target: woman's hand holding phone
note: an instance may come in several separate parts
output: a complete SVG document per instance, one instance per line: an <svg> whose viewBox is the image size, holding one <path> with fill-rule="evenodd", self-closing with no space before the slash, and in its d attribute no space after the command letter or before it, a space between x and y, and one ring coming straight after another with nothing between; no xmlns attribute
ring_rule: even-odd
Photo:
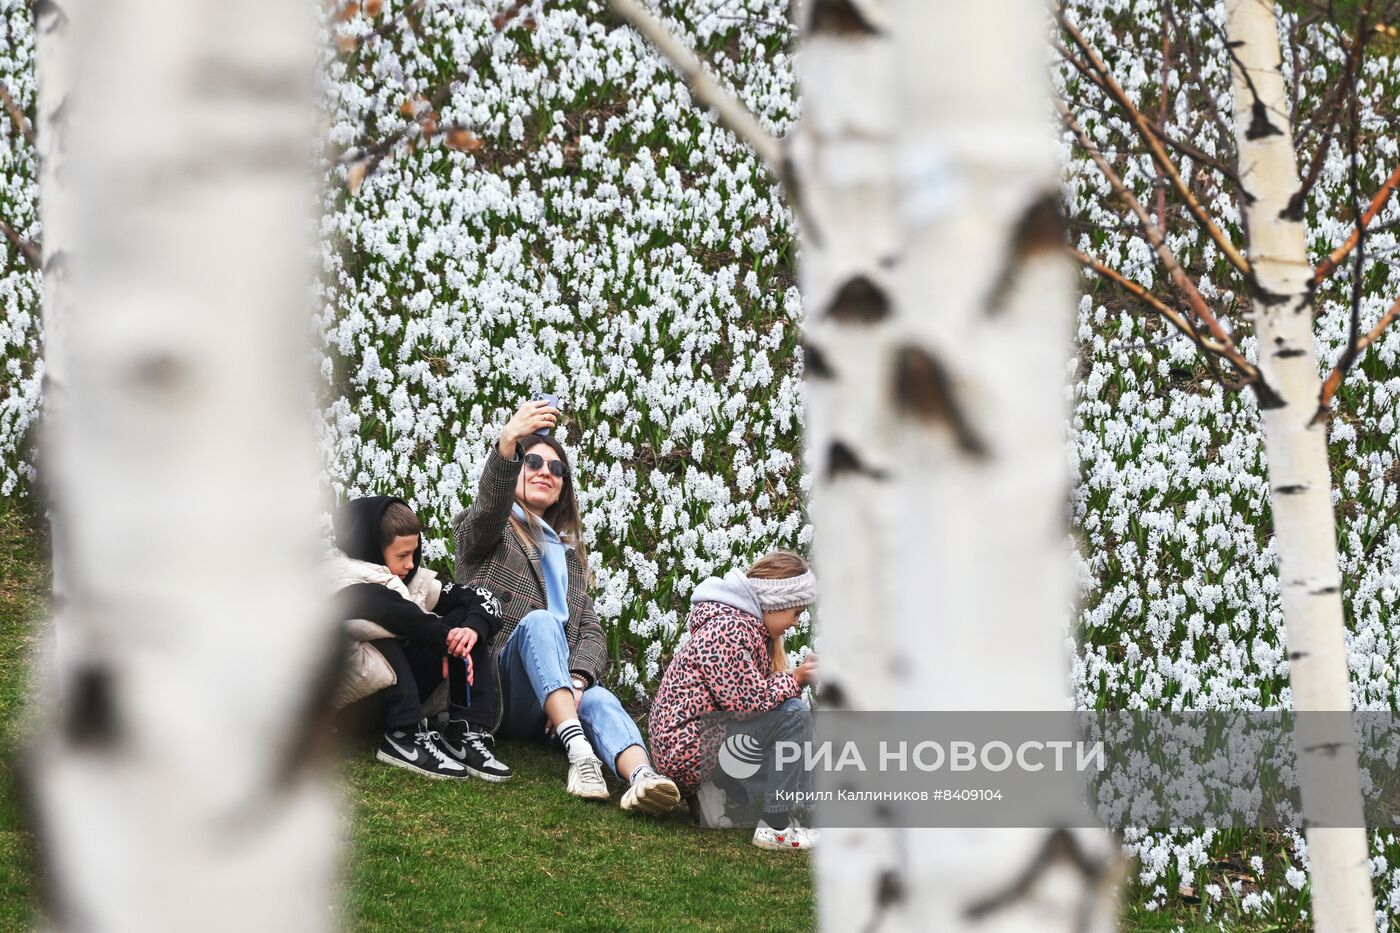
<svg viewBox="0 0 1400 933"><path fill-rule="evenodd" d="M552 429L557 423L560 411L545 400L532 400L524 403L507 422L503 428L498 445L498 454L509 460L515 460L517 445L524 439L542 429Z"/></svg>

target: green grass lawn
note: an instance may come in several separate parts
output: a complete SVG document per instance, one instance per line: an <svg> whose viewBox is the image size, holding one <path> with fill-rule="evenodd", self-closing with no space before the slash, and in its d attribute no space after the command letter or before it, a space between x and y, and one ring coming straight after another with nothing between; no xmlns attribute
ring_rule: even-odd
<svg viewBox="0 0 1400 933"><path fill-rule="evenodd" d="M16 788L13 755L15 733L26 685L27 658L33 638L34 623L48 602L47 549L36 529L41 525L34 517L0 505L0 930L26 930L34 925L36 899L33 879L32 840L23 827L20 802Z"/></svg>
<svg viewBox="0 0 1400 933"><path fill-rule="evenodd" d="M565 758L542 745L503 742L497 752L517 771L512 782L495 786L482 781L434 781L376 762L368 745L351 750L342 781L352 840L340 890L345 928L353 930L651 930L662 929L749 930L802 930L814 926L809 860L805 854L765 852L749 845L749 830L700 831L683 811L661 820L625 814L618 806L619 786L607 805L576 800L564 793ZM24 827L12 762L16 722L23 700L28 651L48 599L47 552L35 517L0 506L0 750L0 931L33 928L38 900L33 874L32 841Z"/></svg>
<svg viewBox="0 0 1400 933"><path fill-rule="evenodd" d="M430 929L652 930L670 928L718 930L790 930L811 928L814 922L808 859L805 854L765 852L749 845L749 830L701 831L683 810L661 820L625 813L618 807L619 785L608 803L578 801L564 793L565 760L561 752L527 742L501 742L498 753L517 773L510 783L495 785L482 781L434 781L375 762L367 748L349 766L348 791L354 814L354 851L342 896L353 928L369 930Z"/></svg>

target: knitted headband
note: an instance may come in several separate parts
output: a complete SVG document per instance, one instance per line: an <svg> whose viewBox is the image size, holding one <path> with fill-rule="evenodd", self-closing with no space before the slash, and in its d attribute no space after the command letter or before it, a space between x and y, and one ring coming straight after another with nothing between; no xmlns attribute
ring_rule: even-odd
<svg viewBox="0 0 1400 933"><path fill-rule="evenodd" d="M812 605L815 601L817 593L815 575L810 570L798 576L781 579L769 579L746 577L745 582L752 588L762 611L773 611Z"/></svg>

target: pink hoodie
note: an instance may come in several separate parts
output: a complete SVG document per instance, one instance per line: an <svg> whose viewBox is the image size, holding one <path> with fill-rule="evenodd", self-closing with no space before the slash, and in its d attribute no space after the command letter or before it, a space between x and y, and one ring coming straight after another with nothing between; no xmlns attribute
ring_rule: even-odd
<svg viewBox="0 0 1400 933"><path fill-rule="evenodd" d="M693 793L714 769L728 720L749 718L771 710L802 692L792 672L773 672L767 632L759 616L756 602L743 599L745 587L730 574L725 580L707 580L696 590L689 618L690 637L671 662L664 675L648 718L653 765L676 782L683 794ZM736 583L741 588L737 599L720 590L732 590ZM749 603L749 612L730 603Z"/></svg>

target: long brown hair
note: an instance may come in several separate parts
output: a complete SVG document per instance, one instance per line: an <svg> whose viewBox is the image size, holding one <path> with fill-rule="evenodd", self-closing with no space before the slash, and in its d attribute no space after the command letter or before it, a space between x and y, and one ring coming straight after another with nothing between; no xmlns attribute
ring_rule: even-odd
<svg viewBox="0 0 1400 933"><path fill-rule="evenodd" d="M790 551L778 550L764 555L754 562L746 572L746 576L757 579L786 579L802 575L810 570L807 562L799 555ZM785 671L790 669L790 663L785 649L783 636L769 636L772 671Z"/></svg>
<svg viewBox="0 0 1400 933"><path fill-rule="evenodd" d="M533 435L521 444L523 456L541 445L548 445L565 465L565 475L562 479L560 495L554 504L547 508L541 517L559 535L560 539L574 548L582 564L586 576L589 572L586 548L584 543L582 522L573 481L574 472L566 451L562 444L553 436ZM521 502L526 517L524 523L511 514L510 522L518 538L525 544L533 544L537 549L544 533L538 526L539 519Z"/></svg>

